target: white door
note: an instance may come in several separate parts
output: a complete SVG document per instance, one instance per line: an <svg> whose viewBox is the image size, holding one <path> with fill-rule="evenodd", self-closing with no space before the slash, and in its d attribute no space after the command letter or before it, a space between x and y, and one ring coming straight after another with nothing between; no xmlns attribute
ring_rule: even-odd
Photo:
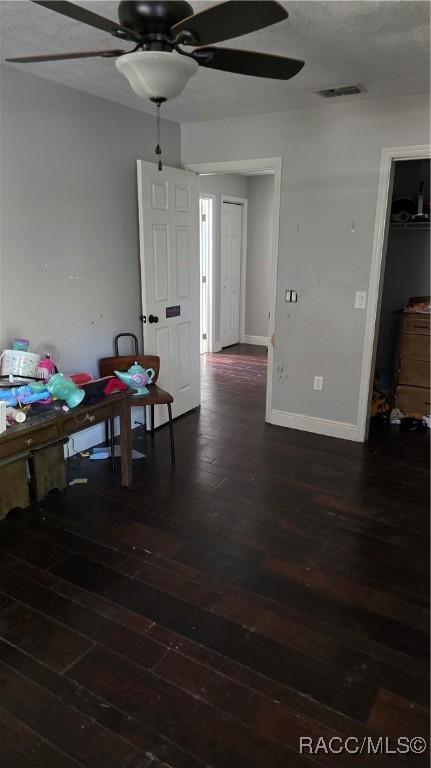
<svg viewBox="0 0 431 768"><path fill-rule="evenodd" d="M173 417L186 413L200 404L200 356L199 352L200 312L199 213L197 178L193 173L164 166L163 171L158 171L155 164L137 160L142 300L142 311L144 318L144 353L160 356L160 374L158 384L174 396ZM167 408L157 407L156 412L156 427L167 420Z"/></svg>
<svg viewBox="0 0 431 768"><path fill-rule="evenodd" d="M238 343L240 339L240 300L241 276L242 228L242 205L223 201L221 215L221 343L223 347Z"/></svg>

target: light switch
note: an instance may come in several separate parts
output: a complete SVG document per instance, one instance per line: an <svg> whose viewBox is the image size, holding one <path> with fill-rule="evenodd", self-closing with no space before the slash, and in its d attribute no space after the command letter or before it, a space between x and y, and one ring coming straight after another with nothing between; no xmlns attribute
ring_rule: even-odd
<svg viewBox="0 0 431 768"><path fill-rule="evenodd" d="M365 309L366 305L367 295L365 291L357 291L355 295L355 309Z"/></svg>

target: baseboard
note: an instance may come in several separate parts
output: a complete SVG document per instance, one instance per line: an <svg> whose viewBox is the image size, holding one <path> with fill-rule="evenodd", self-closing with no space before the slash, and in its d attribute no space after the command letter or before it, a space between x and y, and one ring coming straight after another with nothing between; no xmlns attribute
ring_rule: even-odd
<svg viewBox="0 0 431 768"><path fill-rule="evenodd" d="M272 410L271 413L270 423L276 425L309 432L353 441L360 442L360 438L358 428L355 424L314 417L277 410Z"/></svg>
<svg viewBox="0 0 431 768"><path fill-rule="evenodd" d="M64 447L64 453L66 459L81 452L89 449L104 442L105 440L105 425L101 423L72 435ZM135 420L145 423L145 408L141 407L136 407L131 412L131 425L132 429L136 428ZM120 434L119 417L114 419L114 431L115 435Z"/></svg>
<svg viewBox="0 0 431 768"><path fill-rule="evenodd" d="M242 343L249 344L257 345L268 346L268 337L260 336L248 335L244 335L242 342Z"/></svg>

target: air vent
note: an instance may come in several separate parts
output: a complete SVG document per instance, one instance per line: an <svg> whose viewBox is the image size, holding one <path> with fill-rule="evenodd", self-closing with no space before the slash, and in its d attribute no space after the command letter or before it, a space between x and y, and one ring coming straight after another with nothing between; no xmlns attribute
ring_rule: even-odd
<svg viewBox="0 0 431 768"><path fill-rule="evenodd" d="M317 95L319 95L325 98L329 98L343 96L355 95L365 91L364 87L360 85L350 85L346 86L340 86L316 91Z"/></svg>

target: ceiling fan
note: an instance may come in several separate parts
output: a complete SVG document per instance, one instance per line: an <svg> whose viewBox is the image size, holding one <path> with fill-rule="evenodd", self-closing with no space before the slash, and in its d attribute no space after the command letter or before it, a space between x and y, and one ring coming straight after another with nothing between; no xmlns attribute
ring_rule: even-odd
<svg viewBox="0 0 431 768"><path fill-rule="evenodd" d="M200 66L245 75L283 80L289 80L305 66L303 61L280 56L213 46L213 44L247 34L287 19L288 14L281 4L272 0L227 0L195 14L191 5L183 0L121 0L118 7L118 23L66 0L31 0L36 4L103 31L135 46L130 50L117 49L95 50L7 58L7 62L26 63L95 57L115 57L117 69L126 76L133 90L139 95L150 99L156 103L158 112L162 103L179 95ZM161 154L159 142L155 153ZM182 47L194 49L189 52Z"/></svg>

